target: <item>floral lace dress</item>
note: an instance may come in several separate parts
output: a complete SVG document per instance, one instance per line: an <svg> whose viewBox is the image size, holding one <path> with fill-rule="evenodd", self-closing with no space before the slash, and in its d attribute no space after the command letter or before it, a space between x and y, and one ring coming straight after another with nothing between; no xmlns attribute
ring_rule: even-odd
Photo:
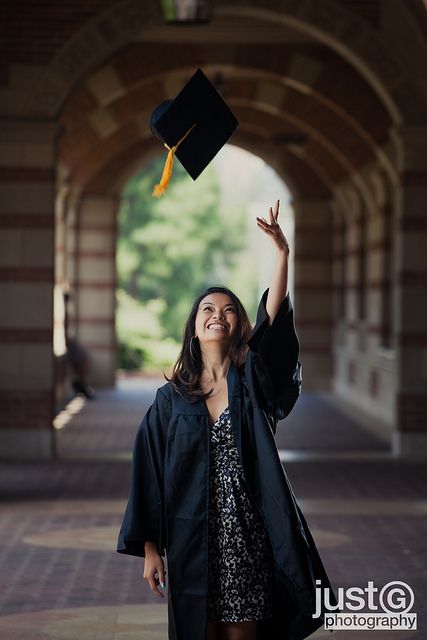
<svg viewBox="0 0 427 640"><path fill-rule="evenodd" d="M246 491L246 482L235 442L229 410L228 406L211 427L209 506L208 597L208 620L232 621L236 622L262 619L272 617L272 595L273 557L264 522L256 507L252 503Z"/></svg>

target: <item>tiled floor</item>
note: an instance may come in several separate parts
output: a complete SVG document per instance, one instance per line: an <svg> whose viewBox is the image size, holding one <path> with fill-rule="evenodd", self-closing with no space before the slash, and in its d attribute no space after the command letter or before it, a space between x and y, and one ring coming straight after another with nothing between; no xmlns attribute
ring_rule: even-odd
<svg viewBox="0 0 427 640"><path fill-rule="evenodd" d="M0 637L6 640L85 640L101 638L105 640L165 640L167 636L166 596L163 602L152 594L142 576L144 560L116 554L115 545L128 490L130 452L135 432L162 379L122 383L115 391L98 392L96 398L79 408L77 402L60 419L65 426L57 432L57 459L49 462L4 462L0 470L1 505L0 510ZM331 636L350 640L427 639L427 465L421 461L399 460L392 458L385 443L341 413L323 397L303 393L290 417L278 426L277 446L283 453L284 465L300 505L307 519L334 587L365 586L370 579L380 588L393 579L406 581L414 591L415 601L412 611L418 614L418 632L342 631ZM330 637L330 633L322 630L311 637ZM352 460L349 451L357 454Z"/></svg>

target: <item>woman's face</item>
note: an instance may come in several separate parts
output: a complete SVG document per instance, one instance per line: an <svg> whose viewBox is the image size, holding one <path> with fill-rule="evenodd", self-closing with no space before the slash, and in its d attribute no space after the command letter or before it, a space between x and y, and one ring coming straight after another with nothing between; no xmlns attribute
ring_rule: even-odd
<svg viewBox="0 0 427 640"><path fill-rule="evenodd" d="M238 322L238 318L236 305L228 294L216 292L207 295L201 301L197 313L195 321L195 335L198 336L200 343L219 342L229 343L237 328Z"/></svg>

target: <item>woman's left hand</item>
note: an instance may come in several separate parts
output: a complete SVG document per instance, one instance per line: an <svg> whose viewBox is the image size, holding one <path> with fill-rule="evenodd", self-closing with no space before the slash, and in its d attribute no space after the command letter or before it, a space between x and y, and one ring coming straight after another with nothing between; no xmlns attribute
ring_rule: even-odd
<svg viewBox="0 0 427 640"><path fill-rule="evenodd" d="M277 200L275 206L274 214L272 207L269 208L270 224L263 218L257 217L257 224L268 234L269 234L276 247L279 251L284 252L288 255L290 250L289 245L277 221L279 213L279 200Z"/></svg>

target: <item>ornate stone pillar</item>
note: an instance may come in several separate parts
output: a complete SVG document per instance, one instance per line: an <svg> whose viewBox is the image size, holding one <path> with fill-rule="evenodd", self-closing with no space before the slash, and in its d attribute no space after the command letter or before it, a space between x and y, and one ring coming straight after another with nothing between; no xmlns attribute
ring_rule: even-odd
<svg viewBox="0 0 427 640"><path fill-rule="evenodd" d="M0 129L0 313L0 449L2 457L47 458L53 454L54 442L52 422L54 389L52 348L53 342L54 235L55 147L57 125L49 122L8 122L3 123Z"/></svg>
<svg viewBox="0 0 427 640"><path fill-rule="evenodd" d="M312 200L298 199L291 202L295 212L295 242L294 273L295 321L300 339L300 351L304 369L304 389L318 391L329 390L331 386L333 356L332 347L333 314L332 299L332 252L333 248L332 225L332 211L328 202L321 200Z"/></svg>

